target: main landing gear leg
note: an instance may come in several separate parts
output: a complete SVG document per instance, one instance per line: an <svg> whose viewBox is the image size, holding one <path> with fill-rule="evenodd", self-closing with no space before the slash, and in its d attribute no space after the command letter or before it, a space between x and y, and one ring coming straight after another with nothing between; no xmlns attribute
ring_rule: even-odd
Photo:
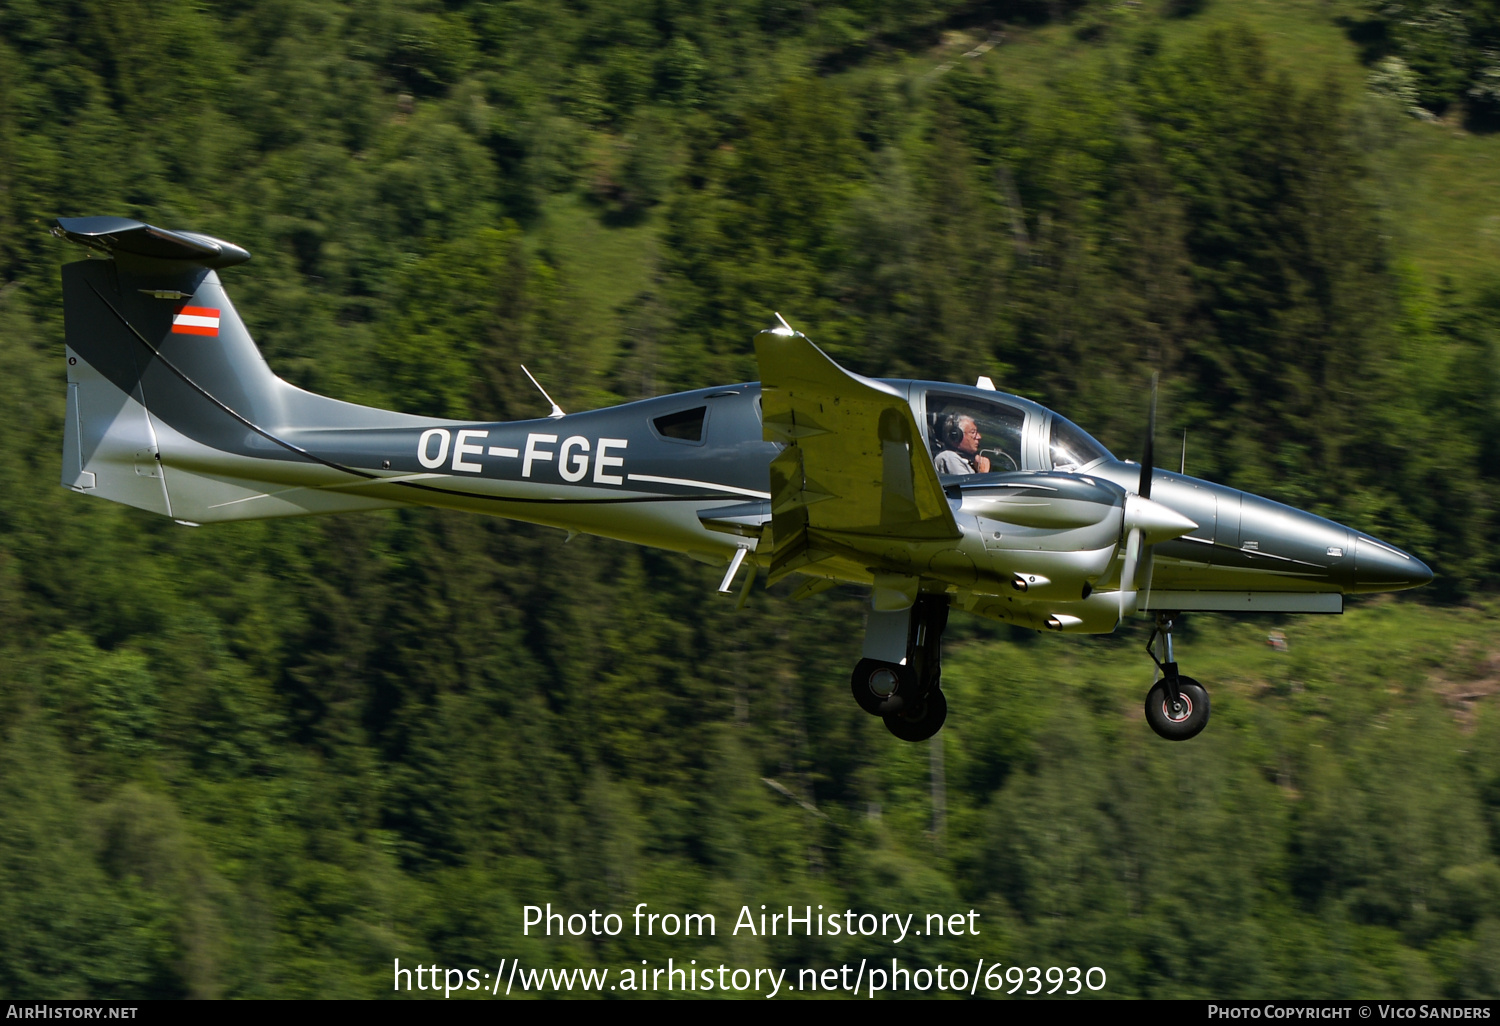
<svg viewBox="0 0 1500 1026"><path fill-rule="evenodd" d="M1149 691L1145 703L1145 716L1153 730L1165 739L1178 741L1190 739L1202 731L1209 720L1210 706L1208 693L1195 679L1180 674L1172 649L1172 632L1181 613L1156 613L1156 624L1146 644L1146 649L1162 675ZM1164 659L1157 656L1159 638L1159 649Z"/></svg>
<svg viewBox="0 0 1500 1026"><path fill-rule="evenodd" d="M867 712L881 717L892 734L907 741L927 740L939 730L946 718L947 704L940 686L941 668L941 639L948 615L947 595L918 595L911 608L897 612L871 612L866 635L864 657L856 666L851 679L851 690L857 703Z"/></svg>

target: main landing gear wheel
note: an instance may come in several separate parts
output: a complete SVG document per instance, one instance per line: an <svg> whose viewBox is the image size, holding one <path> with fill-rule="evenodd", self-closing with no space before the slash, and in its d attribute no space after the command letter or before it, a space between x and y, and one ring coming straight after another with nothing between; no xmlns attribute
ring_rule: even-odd
<svg viewBox="0 0 1500 1026"><path fill-rule="evenodd" d="M893 714L903 709L909 697L915 694L917 683L915 671L911 667L868 658L859 660L851 678L851 691L855 700L865 712L878 716Z"/></svg>
<svg viewBox="0 0 1500 1026"><path fill-rule="evenodd" d="M884 716L883 720L888 730L899 739L911 742L925 741L935 735L944 723L947 713L947 701L941 689L934 687L924 696L915 702L909 710Z"/></svg>
<svg viewBox="0 0 1500 1026"><path fill-rule="evenodd" d="M874 614L867 629L866 652L873 652L858 662L851 677L851 693L862 711L882 718L893 735L909 742L930 739L942 726L947 716L947 702L939 687L941 676L941 639L948 615L948 597L940 594L919 594L905 616L891 617L882 610L878 628ZM903 631L904 659L897 662L888 658L902 650L891 644L893 631ZM887 655L883 660L872 655Z"/></svg>
<svg viewBox="0 0 1500 1026"><path fill-rule="evenodd" d="M1147 721L1156 733L1167 740L1180 741L1190 739L1202 731L1208 722L1210 714L1210 702L1208 693L1195 679L1179 675L1175 680L1175 696L1167 678L1157 681L1149 691L1145 701L1145 713Z"/></svg>

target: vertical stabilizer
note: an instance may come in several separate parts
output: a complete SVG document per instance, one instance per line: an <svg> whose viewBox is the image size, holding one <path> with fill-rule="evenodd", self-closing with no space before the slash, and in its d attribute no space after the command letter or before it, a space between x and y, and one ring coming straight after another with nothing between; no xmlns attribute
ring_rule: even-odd
<svg viewBox="0 0 1500 1026"><path fill-rule="evenodd" d="M428 420L345 403L298 389L273 374L222 286L215 269L249 260L249 253L232 244L196 233L167 231L121 217L59 219L55 233L108 257L75 262L62 267L68 386L61 483L72 489L194 523L387 508L409 503L348 490L379 478L375 467L357 467L314 454L291 440L300 432L421 427Z"/></svg>

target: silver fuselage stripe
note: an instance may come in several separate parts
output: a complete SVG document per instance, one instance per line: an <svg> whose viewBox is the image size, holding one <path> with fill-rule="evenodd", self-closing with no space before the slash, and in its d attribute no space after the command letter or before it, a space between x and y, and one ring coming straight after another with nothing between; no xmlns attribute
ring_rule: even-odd
<svg viewBox="0 0 1500 1026"><path fill-rule="evenodd" d="M671 484L692 487L705 488L762 499L770 499L770 494L766 492L747 489L710 482L651 475L627 474L627 480L663 484Z"/></svg>

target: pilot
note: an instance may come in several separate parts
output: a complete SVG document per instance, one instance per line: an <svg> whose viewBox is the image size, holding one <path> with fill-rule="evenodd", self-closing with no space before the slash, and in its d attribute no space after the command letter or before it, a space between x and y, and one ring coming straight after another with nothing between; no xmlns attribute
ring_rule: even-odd
<svg viewBox="0 0 1500 1026"><path fill-rule="evenodd" d="M981 435L973 418L965 414L949 414L941 420L941 434L945 447L936 457L934 462L937 472L942 475L967 475L975 473L986 473L990 471L990 458L978 454Z"/></svg>

